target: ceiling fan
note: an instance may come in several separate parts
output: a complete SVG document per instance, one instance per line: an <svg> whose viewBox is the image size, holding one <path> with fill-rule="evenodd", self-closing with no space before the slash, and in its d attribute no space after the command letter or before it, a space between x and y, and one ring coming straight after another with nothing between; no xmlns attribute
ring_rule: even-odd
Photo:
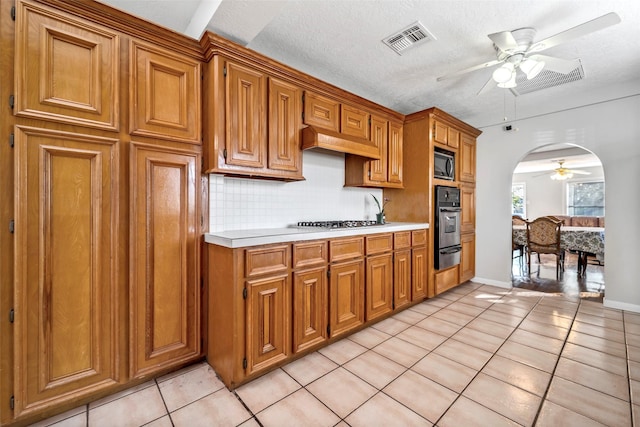
<svg viewBox="0 0 640 427"><path fill-rule="evenodd" d="M569 169L564 167L565 159L554 161L558 163L559 167L554 169L552 174L550 176L551 179L556 180L564 180L572 178L574 174L583 175L589 175L590 172L579 170ZM538 175L538 176L547 175L545 174Z"/></svg>
<svg viewBox="0 0 640 427"><path fill-rule="evenodd" d="M490 34L488 36L493 43L497 59L437 78L438 81L456 77L470 72L495 66L502 63L502 65L494 70L492 76L478 93L478 96L496 85L501 88L511 88L516 87L516 74L518 69L524 73L529 80L535 77L545 68L548 70L563 74L569 73L578 66L578 59L570 60L539 54L539 52L621 22L620 18L616 13L611 12L540 41L533 42L537 30L530 27Z"/></svg>

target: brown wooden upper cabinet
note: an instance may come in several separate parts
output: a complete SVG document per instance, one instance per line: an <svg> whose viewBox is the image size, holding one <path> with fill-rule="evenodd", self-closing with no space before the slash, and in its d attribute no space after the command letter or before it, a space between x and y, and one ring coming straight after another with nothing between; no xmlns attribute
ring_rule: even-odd
<svg viewBox="0 0 640 427"><path fill-rule="evenodd" d="M364 139L369 139L370 131L370 122L371 114L367 111L363 110L352 105L346 104L310 91L305 91L304 98L304 124L324 128L348 136Z"/></svg>
<svg viewBox="0 0 640 427"><path fill-rule="evenodd" d="M368 112L346 104L341 104L341 133L343 134L365 139L369 139L370 114Z"/></svg>
<svg viewBox="0 0 640 427"><path fill-rule="evenodd" d="M131 87L130 94L130 134L179 141L197 144L201 144L201 67L200 62L165 49L132 40L130 49L131 55L130 68Z"/></svg>
<svg viewBox="0 0 640 427"><path fill-rule="evenodd" d="M309 91L305 91L304 98L304 124L309 125L316 126L338 132L340 132L340 103L334 100L314 93Z"/></svg>
<svg viewBox="0 0 640 427"><path fill-rule="evenodd" d="M460 132L456 129L444 123L434 119L433 132L433 141L438 144L452 148L458 149L460 142Z"/></svg>
<svg viewBox="0 0 640 427"><path fill-rule="evenodd" d="M205 136L208 142L204 145L205 171L233 175L295 180L303 179L302 172L302 154L300 148L301 110L301 91L297 86L271 76L256 67L232 61L216 55L207 65L205 84L205 113L208 120Z"/></svg>
<svg viewBox="0 0 640 427"><path fill-rule="evenodd" d="M34 3L18 2L16 9L15 88L16 92L15 114L20 117L27 117L115 131L119 129L119 35L107 28L80 20L63 12Z"/></svg>
<svg viewBox="0 0 640 427"><path fill-rule="evenodd" d="M461 132L461 142L459 152L459 180L467 182L476 182L476 139Z"/></svg>
<svg viewBox="0 0 640 427"><path fill-rule="evenodd" d="M371 115L370 134L370 139L378 147L380 160L369 160L360 156L349 155L345 156L345 185L350 186L395 188L403 188L403 128L401 124L384 119L375 115Z"/></svg>

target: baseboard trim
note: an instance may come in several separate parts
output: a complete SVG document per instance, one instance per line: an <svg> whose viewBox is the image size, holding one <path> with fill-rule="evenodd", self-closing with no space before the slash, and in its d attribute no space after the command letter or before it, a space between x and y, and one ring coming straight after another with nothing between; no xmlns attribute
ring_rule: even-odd
<svg viewBox="0 0 640 427"><path fill-rule="evenodd" d="M509 288L513 287L511 282L507 282L497 281L496 280L477 277L475 277L470 281L477 283L505 288Z"/></svg>
<svg viewBox="0 0 640 427"><path fill-rule="evenodd" d="M627 303L618 301L614 301L606 298L606 295L603 300L603 307L618 309L638 313L640 313L640 305Z"/></svg>

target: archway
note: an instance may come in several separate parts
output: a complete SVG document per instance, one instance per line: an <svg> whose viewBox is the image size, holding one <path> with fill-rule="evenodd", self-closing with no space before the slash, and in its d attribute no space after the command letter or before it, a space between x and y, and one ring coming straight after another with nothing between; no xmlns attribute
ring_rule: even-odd
<svg viewBox="0 0 640 427"><path fill-rule="evenodd" d="M568 247L564 254L564 270L560 276L556 277L556 258L552 255L532 256L529 271L526 254L522 249L522 241L515 242L516 251L511 253L513 260L511 267L512 286L546 292L561 293L574 297L595 299L601 301L604 296L604 254L595 249L591 253L586 250L594 246L587 243L604 234L605 203L604 194L604 170L598 156L578 145L563 143L538 147L525 154L514 169L512 177L512 214L531 220L544 216L553 216L563 222L562 231L563 241ZM513 233L517 240L521 240L525 233L517 230Z"/></svg>

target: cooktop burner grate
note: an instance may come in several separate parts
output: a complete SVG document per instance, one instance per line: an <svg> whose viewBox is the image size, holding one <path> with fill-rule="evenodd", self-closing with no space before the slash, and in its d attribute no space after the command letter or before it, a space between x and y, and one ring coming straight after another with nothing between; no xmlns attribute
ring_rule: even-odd
<svg viewBox="0 0 640 427"><path fill-rule="evenodd" d="M375 220L337 220L333 221L302 221L297 223L297 227L307 227L330 228L345 228L362 227L378 225Z"/></svg>

